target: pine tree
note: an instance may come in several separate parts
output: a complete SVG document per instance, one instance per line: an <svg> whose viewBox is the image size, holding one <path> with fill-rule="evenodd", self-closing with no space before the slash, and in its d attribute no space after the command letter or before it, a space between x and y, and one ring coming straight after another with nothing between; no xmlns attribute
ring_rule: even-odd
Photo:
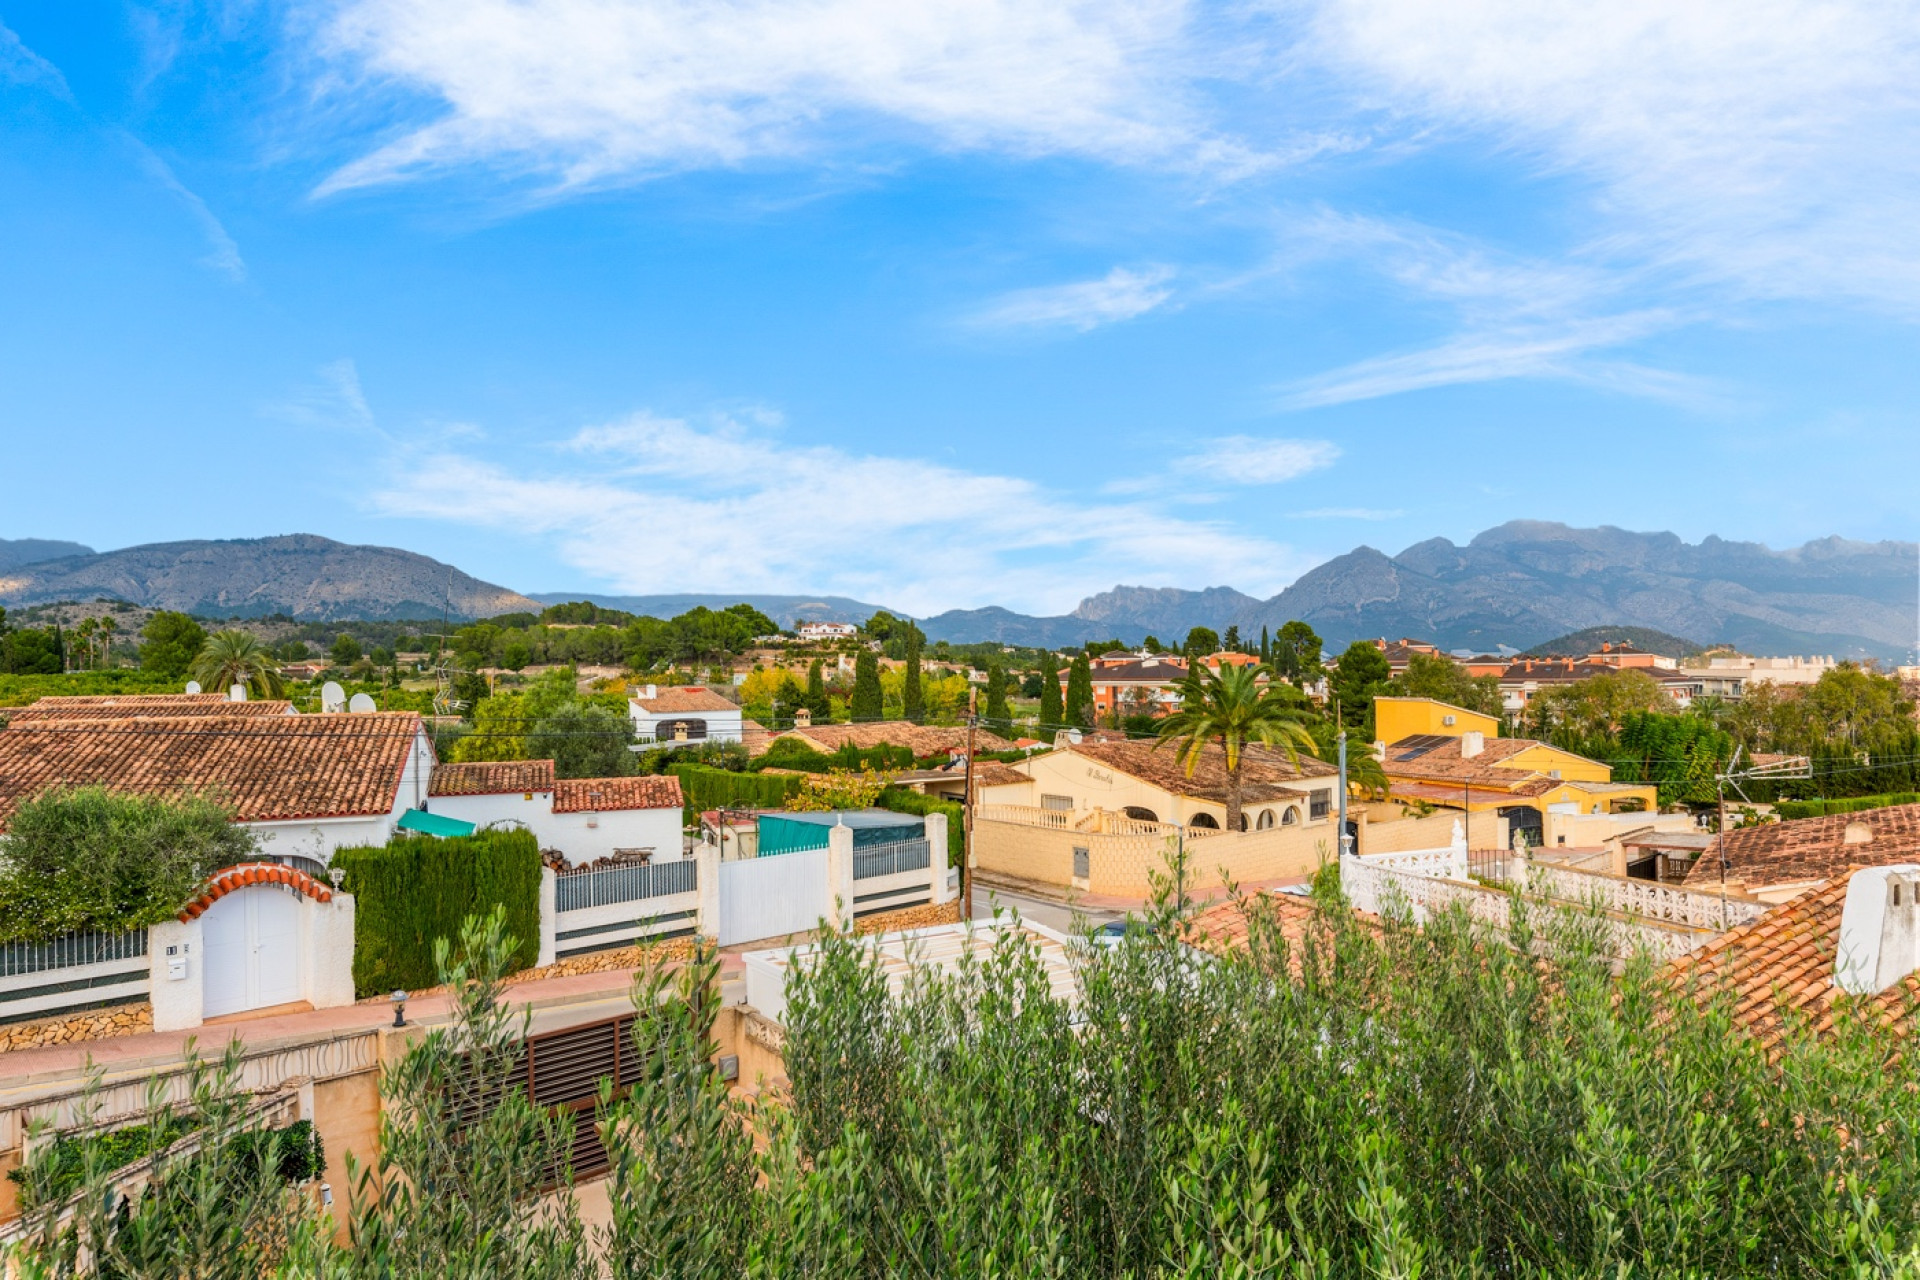
<svg viewBox="0 0 1920 1280"><path fill-rule="evenodd" d="M883 697L877 660L871 651L862 651L856 659L855 683L850 705L851 718L856 723L878 722L884 718Z"/></svg>
<svg viewBox="0 0 1920 1280"><path fill-rule="evenodd" d="M990 724L1004 727L1011 719L1007 696L1007 679L1005 671L998 663L989 665L987 683L987 701L985 716Z"/></svg>
<svg viewBox="0 0 1920 1280"><path fill-rule="evenodd" d="M925 720L925 703L921 672L921 653L923 637L918 628L908 623L905 673L902 687L903 713L905 719L915 724Z"/></svg>
<svg viewBox="0 0 1920 1280"><path fill-rule="evenodd" d="M1062 692L1059 677L1059 666L1057 656L1048 650L1042 657L1041 676L1040 724L1043 729L1057 728L1062 724Z"/></svg>
<svg viewBox="0 0 1920 1280"><path fill-rule="evenodd" d="M1090 662L1086 654L1082 653L1075 658L1070 669L1066 693L1065 709L1066 723L1080 727L1092 727L1095 712L1091 678Z"/></svg>
<svg viewBox="0 0 1920 1280"><path fill-rule="evenodd" d="M808 708L815 723L825 723L831 715L831 707L824 680L822 660L815 658L809 668L804 705Z"/></svg>

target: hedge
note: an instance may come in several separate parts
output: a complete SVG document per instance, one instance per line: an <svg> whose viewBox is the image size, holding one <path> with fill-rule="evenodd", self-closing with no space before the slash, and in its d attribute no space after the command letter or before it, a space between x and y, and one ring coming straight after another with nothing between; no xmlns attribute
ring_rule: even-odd
<svg viewBox="0 0 1920 1280"><path fill-rule="evenodd" d="M456 939L466 917L487 915L497 905L505 908L507 932L517 941L512 957L514 970L530 967L538 956L540 863L538 844L531 832L520 830L486 830L467 837L396 836L389 844L337 850L332 864L345 870L344 889L356 899L354 981L360 996L426 988L440 982L433 952L437 938Z"/></svg>
<svg viewBox="0 0 1920 1280"><path fill-rule="evenodd" d="M935 813L944 814L947 818L948 861L950 866L959 866L963 862L965 849L964 808L959 802L930 796L902 787L888 787L882 791L876 803L879 808L894 812L924 816Z"/></svg>
<svg viewBox="0 0 1920 1280"><path fill-rule="evenodd" d="M721 808L781 809L789 797L798 793L806 784L806 779L791 776L736 773L694 764L675 764L668 767L668 773L680 780L687 825L693 825L702 811Z"/></svg>
<svg viewBox="0 0 1920 1280"><path fill-rule="evenodd" d="M1776 802L1775 809L1782 818L1795 819L1849 813L1900 805L1920 803L1920 792L1897 793L1828 800L1783 800Z"/></svg>
<svg viewBox="0 0 1920 1280"><path fill-rule="evenodd" d="M187 1113L168 1113L152 1121L100 1133L56 1136L43 1160L50 1166L46 1180L36 1191L42 1204L64 1200L84 1184L89 1154L104 1170L115 1171L161 1152L199 1127L199 1121ZM320 1177L325 1168L324 1142L310 1120L299 1120L281 1130L244 1130L228 1139L242 1167L257 1176L262 1156L275 1140L276 1171L282 1182L301 1183ZM8 1172L8 1179L24 1189L28 1184L27 1168L19 1167Z"/></svg>

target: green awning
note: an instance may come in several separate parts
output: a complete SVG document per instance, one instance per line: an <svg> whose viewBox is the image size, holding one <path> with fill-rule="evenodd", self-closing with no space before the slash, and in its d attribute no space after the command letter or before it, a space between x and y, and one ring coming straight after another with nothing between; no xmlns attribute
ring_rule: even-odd
<svg viewBox="0 0 1920 1280"><path fill-rule="evenodd" d="M439 815L417 809L408 809L399 819L397 825L400 829L441 837L462 837L472 835L476 828L476 824Z"/></svg>

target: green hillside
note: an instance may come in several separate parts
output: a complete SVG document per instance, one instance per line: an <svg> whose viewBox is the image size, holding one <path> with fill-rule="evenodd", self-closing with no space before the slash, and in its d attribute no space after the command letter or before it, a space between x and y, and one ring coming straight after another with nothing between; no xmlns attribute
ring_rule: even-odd
<svg viewBox="0 0 1920 1280"><path fill-rule="evenodd" d="M1526 656L1584 656L1598 651L1603 644L1629 645L1638 650L1676 658L1687 656L1701 652L1705 646L1656 629L1633 626L1600 626L1587 628L1544 642L1524 652Z"/></svg>

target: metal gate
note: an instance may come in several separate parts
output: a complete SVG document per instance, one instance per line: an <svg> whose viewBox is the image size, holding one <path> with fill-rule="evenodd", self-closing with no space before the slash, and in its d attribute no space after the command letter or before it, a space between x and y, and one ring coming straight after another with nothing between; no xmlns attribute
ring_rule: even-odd
<svg viewBox="0 0 1920 1280"><path fill-rule="evenodd" d="M788 853L720 863L719 945L779 938L815 929L829 905L826 899L828 853L825 849Z"/></svg>
<svg viewBox="0 0 1920 1280"><path fill-rule="evenodd" d="M508 1086L523 1088L532 1102L557 1112L570 1127L568 1139L549 1172L548 1183L558 1185L563 1169L569 1166L576 1182L604 1174L611 1163L595 1126L601 1081L611 1080L615 1100L627 1095L637 1077L639 1061L631 1038L635 1014L630 1014L533 1036L523 1042L522 1054Z"/></svg>

